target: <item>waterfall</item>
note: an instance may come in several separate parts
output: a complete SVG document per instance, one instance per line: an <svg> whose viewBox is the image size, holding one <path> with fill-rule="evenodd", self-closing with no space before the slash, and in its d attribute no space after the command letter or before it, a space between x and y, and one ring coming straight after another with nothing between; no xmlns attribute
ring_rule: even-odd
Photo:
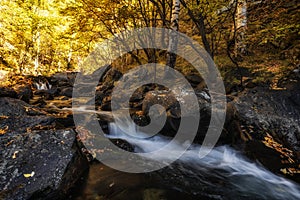
<svg viewBox="0 0 300 200"><path fill-rule="evenodd" d="M48 90L52 88L52 85L47 82L46 82L39 81L35 83L35 85L38 91L39 90Z"/></svg>

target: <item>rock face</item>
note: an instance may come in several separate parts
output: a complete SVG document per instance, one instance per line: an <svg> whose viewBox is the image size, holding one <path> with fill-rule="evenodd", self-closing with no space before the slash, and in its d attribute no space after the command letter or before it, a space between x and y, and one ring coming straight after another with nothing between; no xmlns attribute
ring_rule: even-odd
<svg viewBox="0 0 300 200"><path fill-rule="evenodd" d="M276 140L281 142L286 146L291 148L296 151L300 152L300 106L298 102L295 102L295 98L300 94L300 90L296 91L296 90L287 91L277 90L270 90L266 88L258 87L257 88L246 91L238 98L236 99L234 103L240 115L242 123L248 126L252 126L262 133L260 134L251 134L245 137L250 137L256 139L260 139L268 133Z"/></svg>
<svg viewBox="0 0 300 200"><path fill-rule="evenodd" d="M60 130L58 131L50 130L48 131L38 131L22 134L14 134L8 133L1 137L1 149L0 180L0 187L2 191L0 195L3 199L55 199L64 198L68 191L80 177L87 167L87 163L86 159L79 150L76 144L75 132L71 130Z"/></svg>
<svg viewBox="0 0 300 200"><path fill-rule="evenodd" d="M0 87L0 97L8 97L15 98L17 97L17 93L11 88L5 87Z"/></svg>
<svg viewBox="0 0 300 200"><path fill-rule="evenodd" d="M20 100L7 97L2 97L4 98L0 98L0 129L4 129L9 132L20 133L25 132L28 130L38 129L41 127L55 127L55 119L52 117L46 116L43 112Z"/></svg>
<svg viewBox="0 0 300 200"><path fill-rule="evenodd" d="M180 105L179 101L175 97L173 93L167 90L163 90L161 91L149 91L146 95L143 101L142 110L144 114L148 115L150 107L156 104L163 106L166 110L167 117L166 124L160 132L161 134L172 137L175 136L179 128L182 117L185 117L191 120L195 119L192 112L187 115L183 116L181 114ZM210 123L211 115L211 104L209 95L204 91L195 92L198 102L195 102L194 103L190 93L186 92L181 95L182 98L191 111L200 112L200 119L196 137L194 142L202 142L205 137ZM239 130L232 130L238 126L236 121L235 110L232 105L228 105L227 114L224 130L221 135L219 140L219 144L232 144L239 140ZM161 113L156 113L159 118ZM198 103L199 109L195 106Z"/></svg>
<svg viewBox="0 0 300 200"><path fill-rule="evenodd" d="M29 103L29 102L33 95L31 88L29 85L22 85L18 86L18 85L14 87L14 88L17 93L18 100L19 99L20 99L28 103Z"/></svg>
<svg viewBox="0 0 300 200"><path fill-rule="evenodd" d="M239 124L244 142L244 152L252 159L257 160L270 170L276 173L281 173L298 182L300 181L299 171L300 155L300 107L298 102L294 101L300 93L300 87L295 84L293 89L285 90L272 90L262 87L258 87L244 91L240 96L233 101L239 116Z"/></svg>
<svg viewBox="0 0 300 200"><path fill-rule="evenodd" d="M87 159L82 154L79 147L77 146L76 135L74 131L65 129L57 131L59 120L52 116L48 116L46 112L30 105L21 100L7 97L1 97L0 100L0 191L0 199L63 199L69 190L82 175L88 167Z"/></svg>

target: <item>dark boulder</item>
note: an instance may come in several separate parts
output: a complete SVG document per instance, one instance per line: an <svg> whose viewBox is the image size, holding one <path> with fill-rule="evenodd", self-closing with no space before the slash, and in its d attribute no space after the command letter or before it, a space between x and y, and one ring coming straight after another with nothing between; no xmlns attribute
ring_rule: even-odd
<svg viewBox="0 0 300 200"><path fill-rule="evenodd" d="M161 91L151 91L147 93L143 101L142 110L145 115L149 115L149 109L154 105L158 104L162 106L166 109L167 119L165 124L163 128L159 133L161 134L172 137L176 135L183 117L191 122L195 120L194 113L196 112L200 112L200 121L194 121L199 124L196 137L194 141L197 142L202 142L206 135L211 118L211 107L210 98L207 93L203 91L199 93L196 93L196 95L198 102L194 102L189 92L183 92L181 95L182 99L180 101L184 101L189 108L191 112L182 117L181 112L180 102L176 99L172 92L166 90ZM223 131L219 140L219 144L231 144L239 140L239 134L235 131L231 132ZM229 109L227 115L227 119L225 123L225 129L230 129L231 125L235 123L235 115L231 112L235 112L233 109ZM160 117L163 113L155 113L154 117ZM196 108L197 103L200 109Z"/></svg>
<svg viewBox="0 0 300 200"><path fill-rule="evenodd" d="M244 150L249 157L257 160L270 170L276 173L281 173L297 181L300 180L299 172L300 154L300 107L294 100L300 92L299 86L297 86L293 89L285 90L274 90L263 87L258 87L244 91L233 102L234 105L239 116L239 122L243 140L244 140Z"/></svg>
<svg viewBox="0 0 300 200"><path fill-rule="evenodd" d="M62 96L70 97L71 98L73 94L73 88L71 87L65 87L61 88L58 88L61 90L59 95Z"/></svg>
<svg viewBox="0 0 300 200"><path fill-rule="evenodd" d="M17 98L17 94L15 90L11 88L5 87L0 87L0 97L6 97Z"/></svg>
<svg viewBox="0 0 300 200"><path fill-rule="evenodd" d="M33 93L30 86L28 85L16 85L15 87L14 85L14 90L15 90L17 94L17 98L18 98L28 103L29 103L30 99L33 97Z"/></svg>
<svg viewBox="0 0 300 200"><path fill-rule="evenodd" d="M234 100L234 106L236 107L240 117L241 122L246 126L254 127L253 129L257 130L253 132L264 132L265 134L261 136L253 134L248 135L248 137L256 139L261 139L261 137L265 137L266 133L270 133L274 139L298 152L300 151L300 146L299 142L300 136L300 106L294 102L294 97L300 94L300 90L298 91L284 90L271 90L267 88L261 87L256 87L256 88L248 90L242 93L239 97Z"/></svg>
<svg viewBox="0 0 300 200"><path fill-rule="evenodd" d="M77 72L60 72L62 73L57 73L53 75L50 79L50 83L53 85L60 86L58 87L67 86L73 86L73 85L75 81L76 75L77 77Z"/></svg>
<svg viewBox="0 0 300 200"><path fill-rule="evenodd" d="M26 114L26 107L30 107L30 105L25 102L20 100L7 97L4 97L0 98L0 115L5 116L22 116Z"/></svg>
<svg viewBox="0 0 300 200"><path fill-rule="evenodd" d="M43 98L45 100L53 100L55 96L59 95L59 92L56 86L52 86L54 87L51 87L51 89L48 89L36 90L33 92L34 96L39 96Z"/></svg>
<svg viewBox="0 0 300 200"><path fill-rule="evenodd" d="M53 104L54 114L48 105L44 106L43 110L28 104L20 100L6 97L0 99L0 129L5 130L8 132L19 133L26 132L34 130L41 130L55 129L70 128L74 126L73 118L71 114L68 114L68 111L61 111L58 115L57 113L59 108L70 106L71 100L58 101L53 100Z"/></svg>
<svg viewBox="0 0 300 200"><path fill-rule="evenodd" d="M26 133L14 134L10 133L0 136L1 140L0 147L1 150L0 157L1 162L0 167L0 186L1 190L0 195L0 199L14 199L18 200L29 199L64 199L69 191L79 179L88 166L86 158L81 153L76 143L76 139L74 131L70 130L50 130L48 131L37 131Z"/></svg>
<svg viewBox="0 0 300 200"><path fill-rule="evenodd" d="M0 99L0 116L3 116L0 119L0 129L6 129L7 131L19 133L21 132L25 132L28 130L39 129L39 127L55 127L55 118L47 116L41 111L21 100L9 98L8 97L4 97Z"/></svg>
<svg viewBox="0 0 300 200"><path fill-rule="evenodd" d="M192 74L188 74L186 77L186 78L193 87L195 87L201 83L203 82L205 83L204 79L200 76L201 75L190 73Z"/></svg>
<svg viewBox="0 0 300 200"><path fill-rule="evenodd" d="M103 82L113 82L118 80L122 77L122 73L118 70L117 69L112 67L113 68L111 68L107 71L103 77L102 83Z"/></svg>
<svg viewBox="0 0 300 200"><path fill-rule="evenodd" d="M105 96L102 101L101 106L100 105L101 110L106 111L111 111L111 96Z"/></svg>

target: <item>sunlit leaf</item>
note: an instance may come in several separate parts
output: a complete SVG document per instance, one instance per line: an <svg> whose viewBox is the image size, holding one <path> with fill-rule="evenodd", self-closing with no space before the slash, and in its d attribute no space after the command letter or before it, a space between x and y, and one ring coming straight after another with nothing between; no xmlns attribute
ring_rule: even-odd
<svg viewBox="0 0 300 200"><path fill-rule="evenodd" d="M35 174L34 170L33 172L32 172L29 174L23 174L24 177L27 178L33 177Z"/></svg>
<svg viewBox="0 0 300 200"><path fill-rule="evenodd" d="M16 159L17 155L19 152L20 151L15 151L12 157L14 159Z"/></svg>
<svg viewBox="0 0 300 200"><path fill-rule="evenodd" d="M8 126L7 125L4 129L0 129L0 135L4 135L7 131L8 130Z"/></svg>

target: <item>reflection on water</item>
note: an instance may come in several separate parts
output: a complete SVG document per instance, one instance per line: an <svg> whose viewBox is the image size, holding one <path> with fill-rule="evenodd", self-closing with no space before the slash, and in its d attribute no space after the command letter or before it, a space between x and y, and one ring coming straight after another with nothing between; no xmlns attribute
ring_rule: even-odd
<svg viewBox="0 0 300 200"><path fill-rule="evenodd" d="M84 184L82 192L72 199L80 200L105 199L119 200L130 199L134 200L137 199L153 200L154 199L193 199L194 196L183 192L177 191L176 188L173 189L168 186L164 187L160 182L158 176L154 174L132 174L120 172L110 168L100 163L91 165L91 167L85 184Z"/></svg>

